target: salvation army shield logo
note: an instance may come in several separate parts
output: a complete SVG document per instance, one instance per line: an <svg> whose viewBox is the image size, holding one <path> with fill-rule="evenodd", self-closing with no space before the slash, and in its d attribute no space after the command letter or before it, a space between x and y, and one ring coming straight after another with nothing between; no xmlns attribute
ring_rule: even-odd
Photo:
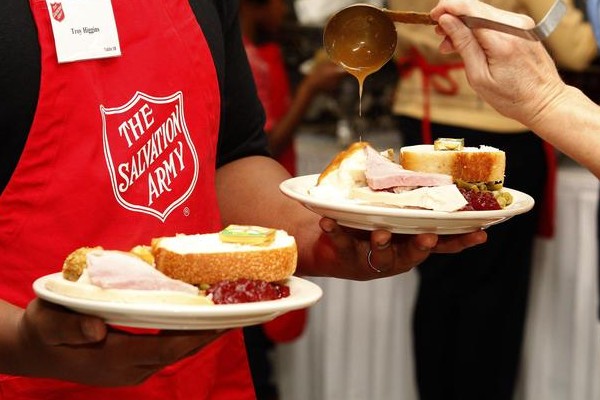
<svg viewBox="0 0 600 400"><path fill-rule="evenodd" d="M132 99L122 106L111 108L100 107L103 124L103 143L105 157L115 197L122 206L130 210L154 216L164 222L170 213L190 196L196 185L199 167L198 156L191 140L185 121L183 94L179 92L167 97L154 97L137 91Z"/></svg>
<svg viewBox="0 0 600 400"><path fill-rule="evenodd" d="M58 22L62 22L64 20L65 16L63 8L62 3L50 3L51 9L51 14L54 19Z"/></svg>

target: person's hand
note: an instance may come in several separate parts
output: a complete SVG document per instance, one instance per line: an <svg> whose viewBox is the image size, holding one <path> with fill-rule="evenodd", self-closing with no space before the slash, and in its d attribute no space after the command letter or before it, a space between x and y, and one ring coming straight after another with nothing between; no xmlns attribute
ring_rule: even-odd
<svg viewBox="0 0 600 400"><path fill-rule="evenodd" d="M162 368L197 352L219 336L223 332L209 331L182 331L162 332L158 334L132 334L110 328L100 319L71 312L59 306L37 299L30 303L17 320L15 328L15 341L11 363L14 370L8 372L13 374L61 379L90 385L111 386L133 385L140 383Z"/></svg>
<svg viewBox="0 0 600 400"><path fill-rule="evenodd" d="M392 234L388 231L380 230L371 232L340 227L333 219L323 218L297 201L284 195L280 189L280 184L289 178L289 174L275 160L265 157L250 157L229 163L218 170L217 189L220 194L219 203L224 226L231 223L263 226L286 230L290 235L294 236L298 247L298 266L296 273L301 276L322 276L358 280L374 279L398 274L408 271L422 262L433 252L454 253L485 242L487 238L486 232L480 231L462 235L440 236L433 234L407 235ZM369 250L371 254L371 267L368 262Z"/></svg>
<svg viewBox="0 0 600 400"><path fill-rule="evenodd" d="M371 232L359 231L339 226L334 220L323 217L320 221L320 226L324 233L315 247L316 258L323 261L323 265L329 265L324 273L339 278L358 280L367 280L391 276L406 272L423 262L432 253L456 253L473 246L483 243L488 239L485 231L479 231L467 234L455 235L445 235L427 234L409 235L393 234L385 230L378 230Z"/></svg>
<svg viewBox="0 0 600 400"><path fill-rule="evenodd" d="M455 15L472 15L492 19L523 28L532 28L535 22L527 16L500 10L480 1L470 0L441 0L431 12L432 18L439 22L435 32L445 37L440 46L441 53L458 52L463 58L467 77L471 86L483 99L504 115L515 119L528 126L535 126L536 120L544 118L544 114L551 111L554 102L560 102L562 93L565 89L565 85L560 78L552 59L541 43L486 29L468 29Z"/></svg>
<svg viewBox="0 0 600 400"><path fill-rule="evenodd" d="M348 74L340 66L328 60L320 60L314 64L309 73L304 79L303 84L307 85L313 93L324 92L329 92L335 90L339 85L340 80Z"/></svg>

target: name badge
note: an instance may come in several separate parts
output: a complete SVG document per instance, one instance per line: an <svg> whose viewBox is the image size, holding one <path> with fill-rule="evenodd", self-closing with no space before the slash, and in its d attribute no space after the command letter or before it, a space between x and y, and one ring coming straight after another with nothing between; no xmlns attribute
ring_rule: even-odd
<svg viewBox="0 0 600 400"><path fill-rule="evenodd" d="M111 0L46 0L52 27L57 55L59 63L63 63L76 61L121 56L121 50Z"/></svg>

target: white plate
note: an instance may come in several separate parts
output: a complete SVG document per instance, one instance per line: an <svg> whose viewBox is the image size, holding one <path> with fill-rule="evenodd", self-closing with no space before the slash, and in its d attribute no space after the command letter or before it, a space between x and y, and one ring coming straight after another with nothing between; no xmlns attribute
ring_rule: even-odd
<svg viewBox="0 0 600 400"><path fill-rule="evenodd" d="M38 278L33 284L33 288L37 296L47 301L61 305L74 311L103 318L107 323L120 326L143 328L179 330L188 330L192 329L201 330L234 328L258 324L269 321L288 311L309 307L317 302L322 297L322 291L319 286L309 281L296 277L291 277L286 284L290 287L290 297L276 300L239 304L215 305L183 305L161 304L121 303L80 299L66 296L51 291L46 288L46 281L53 279L62 279L61 272Z"/></svg>
<svg viewBox="0 0 600 400"><path fill-rule="evenodd" d="M513 196L513 203L504 209L495 211L472 211L444 212L427 210L407 209L361 204L352 199L331 201L322 199L309 195L308 190L315 186L319 175L315 174L291 178L281 183L280 188L283 193L301 203L309 209L320 215L335 219L340 225L365 230L385 229L395 233L413 234L430 232L440 234L456 234L472 232L503 222L514 216L531 210L534 204L534 199L527 194L508 188L503 188Z"/></svg>

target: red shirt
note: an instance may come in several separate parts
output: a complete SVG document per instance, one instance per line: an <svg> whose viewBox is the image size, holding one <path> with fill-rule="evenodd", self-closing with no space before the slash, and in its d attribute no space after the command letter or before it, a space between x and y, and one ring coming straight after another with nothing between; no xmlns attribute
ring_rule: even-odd
<svg viewBox="0 0 600 400"><path fill-rule="evenodd" d="M281 119L288 111L291 103L291 92L290 85L283 56L279 45L275 43L270 43L257 46L245 39L244 44L255 81L257 87L258 95L265 109L266 117L265 129L267 134ZM276 158L288 171L292 175L296 175L296 158L293 140L288 147Z"/></svg>

